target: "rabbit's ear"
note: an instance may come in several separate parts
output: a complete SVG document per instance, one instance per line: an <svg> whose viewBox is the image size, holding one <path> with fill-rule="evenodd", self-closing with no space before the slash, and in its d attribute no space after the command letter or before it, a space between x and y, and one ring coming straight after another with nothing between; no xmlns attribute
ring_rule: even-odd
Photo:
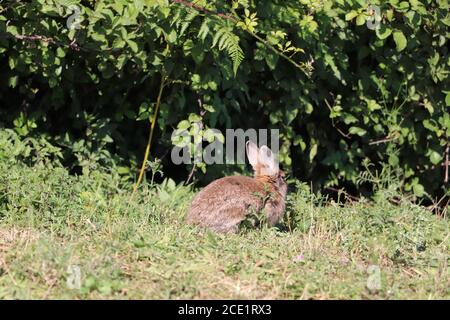
<svg viewBox="0 0 450 320"><path fill-rule="evenodd" d="M251 165L255 168L257 166L258 162L259 151L257 145L250 141L249 140L246 144L246 148L247 156Z"/></svg>
<svg viewBox="0 0 450 320"><path fill-rule="evenodd" d="M265 169L265 173L268 175L277 175L279 170L279 167L275 159L275 156L272 151L268 147L264 145L259 150L259 162Z"/></svg>

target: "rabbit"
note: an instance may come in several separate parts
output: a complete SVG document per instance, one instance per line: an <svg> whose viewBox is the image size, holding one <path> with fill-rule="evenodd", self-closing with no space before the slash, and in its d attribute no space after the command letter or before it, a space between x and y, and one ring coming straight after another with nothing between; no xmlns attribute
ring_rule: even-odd
<svg viewBox="0 0 450 320"><path fill-rule="evenodd" d="M238 233L239 225L249 213L264 210L269 225L273 226L282 218L285 208L285 199L287 191L287 185L284 180L285 174L279 168L270 149L265 145L258 149L257 145L249 140L246 145L246 153L254 172L254 177L242 176L229 176L214 181L208 185L195 196L189 209L186 219L186 223L208 228L220 233Z"/></svg>

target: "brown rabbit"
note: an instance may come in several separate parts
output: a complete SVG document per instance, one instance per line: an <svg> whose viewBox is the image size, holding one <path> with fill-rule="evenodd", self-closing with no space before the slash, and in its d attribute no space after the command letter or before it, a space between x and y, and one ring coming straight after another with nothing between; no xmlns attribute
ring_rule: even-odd
<svg viewBox="0 0 450 320"><path fill-rule="evenodd" d="M225 233L238 232L238 226L250 212L259 212L263 209L269 225L274 225L282 218L285 207L285 198L287 190L287 186L284 180L284 173L279 169L272 152L267 146L263 146L259 149L255 144L249 141L246 145L246 150L249 161L254 170L254 178L243 176L231 176L222 178L211 183L194 197L185 222Z"/></svg>

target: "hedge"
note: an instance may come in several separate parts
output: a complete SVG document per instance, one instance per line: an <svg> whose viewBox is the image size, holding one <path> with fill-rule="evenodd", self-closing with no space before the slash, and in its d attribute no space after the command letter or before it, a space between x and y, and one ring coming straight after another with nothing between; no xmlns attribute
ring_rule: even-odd
<svg viewBox="0 0 450 320"><path fill-rule="evenodd" d="M114 167L125 175L135 176L144 153L149 127L162 81L164 85L150 159L161 158L164 174L183 181L191 170L190 166L175 167L170 161L171 133L191 119L201 119L209 128L278 128L281 134L281 165L295 178L311 182L315 190L328 187L344 186L353 192L371 191L360 176L362 171L374 172L387 165L401 172L403 189L419 197L427 196L435 197L448 193L448 149L450 142L450 57L449 52L450 18L448 1L370 1L344 0L332 1L304 0L234 1L148 0L110 0L90 1L68 0L34 0L30 1L4 1L0 6L0 63L2 76L0 80L0 126L13 129L22 137L35 136L43 137L62 150L62 163L75 171L89 172L101 165ZM194 176L203 182L241 168L218 166L201 166ZM380 9L379 20L369 9L375 6ZM378 28L371 28L369 22L379 22Z"/></svg>

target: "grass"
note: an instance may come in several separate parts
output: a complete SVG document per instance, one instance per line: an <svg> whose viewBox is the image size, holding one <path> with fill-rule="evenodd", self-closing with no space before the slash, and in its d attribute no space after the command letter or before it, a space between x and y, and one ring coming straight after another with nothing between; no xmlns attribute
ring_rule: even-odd
<svg viewBox="0 0 450 320"><path fill-rule="evenodd" d="M132 186L121 183L120 178L114 174L95 172L88 176L71 176L63 168L32 167L0 163L0 299L286 299L449 299L449 218L438 217L401 197L400 204L394 205L381 195L373 201L363 200L343 206L310 193L305 185L298 184L290 194L285 221L278 227L244 231L235 235L220 235L185 225L184 217L193 193L189 188L176 185L170 181L152 187L145 183L129 204L128 200ZM80 287L77 286L77 269L80 275Z"/></svg>

